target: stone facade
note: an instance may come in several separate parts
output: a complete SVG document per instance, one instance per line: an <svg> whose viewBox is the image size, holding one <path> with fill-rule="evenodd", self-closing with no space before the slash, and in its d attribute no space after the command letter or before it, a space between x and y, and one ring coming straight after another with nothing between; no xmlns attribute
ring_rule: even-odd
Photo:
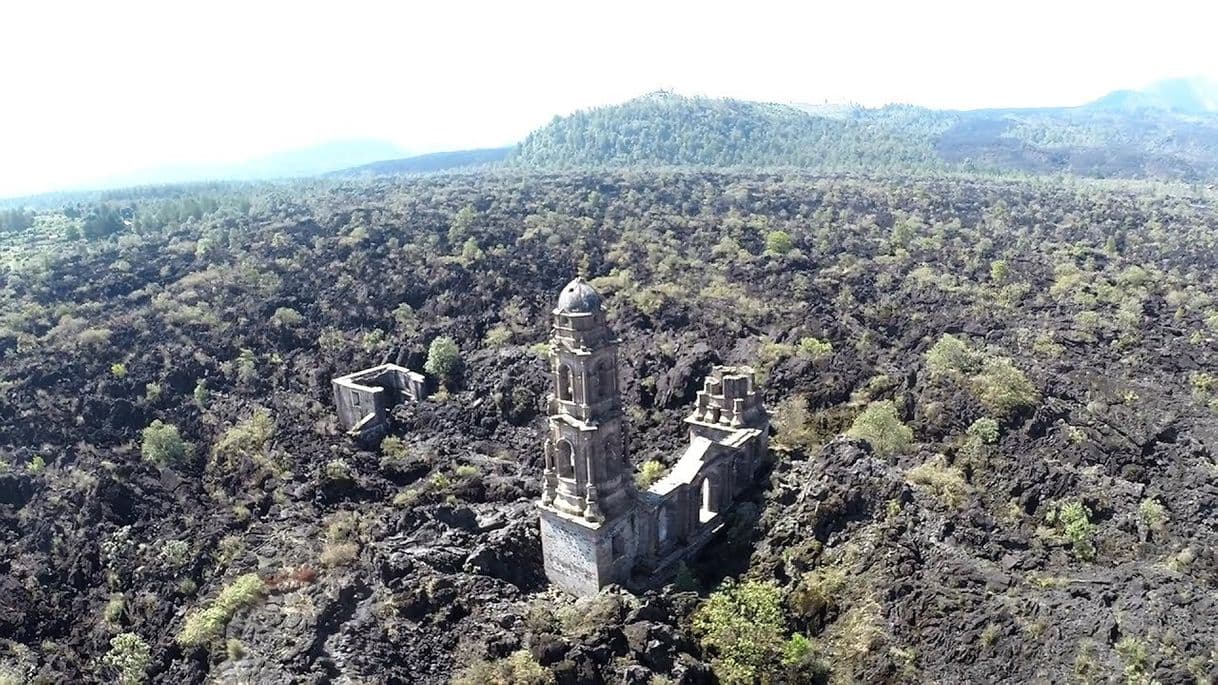
<svg viewBox="0 0 1218 685"><path fill-rule="evenodd" d="M394 364L384 364L333 379L332 384L335 403L340 423L349 434L365 441L379 440L387 433L390 408L402 402L422 400L426 395L425 377L421 374Z"/></svg>
<svg viewBox="0 0 1218 685"><path fill-rule="evenodd" d="M554 313L550 361L554 382L546 440L543 492L539 505L545 571L553 583L576 595L592 594L611 583L644 588L670 575L678 562L701 548L719 528L738 494L752 484L768 448L768 415L755 388L753 371L746 367L716 367L698 395L697 405L687 420L691 443L669 473L645 492L635 489L632 469L623 449L621 404L617 384L617 341L606 324L600 295L579 278L564 287Z"/></svg>

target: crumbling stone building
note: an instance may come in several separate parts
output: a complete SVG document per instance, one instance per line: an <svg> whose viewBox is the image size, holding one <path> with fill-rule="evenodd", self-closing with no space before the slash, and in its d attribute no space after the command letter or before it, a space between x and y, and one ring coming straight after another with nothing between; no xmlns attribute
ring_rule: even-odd
<svg viewBox="0 0 1218 685"><path fill-rule="evenodd" d="M644 492L636 490L631 466L623 448L622 409L617 383L618 343L605 321L601 296L578 277L563 289L554 312L551 360L554 383L546 435L543 493L539 505L545 570L552 583L576 595L592 594L611 582L641 588L671 574L678 562L700 549L723 524L724 516L740 492L752 484L768 449L769 418L755 387L752 369L745 367L716 367L697 396L697 404L687 420L691 442L670 472Z"/></svg>
<svg viewBox="0 0 1218 685"><path fill-rule="evenodd" d="M348 434L367 442L379 440L388 430L389 411L400 402L422 400L426 394L426 378L421 374L394 364L384 364L332 379L332 387L339 421Z"/></svg>

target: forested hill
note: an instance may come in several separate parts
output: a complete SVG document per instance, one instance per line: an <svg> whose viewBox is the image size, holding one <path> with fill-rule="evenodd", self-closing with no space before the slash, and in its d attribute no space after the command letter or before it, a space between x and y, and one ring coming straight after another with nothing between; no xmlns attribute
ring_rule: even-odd
<svg viewBox="0 0 1218 685"><path fill-rule="evenodd" d="M692 165L727 166L762 166L785 165L820 168L941 166L928 135L916 135L911 128L881 126L854 118L818 117L791 106L724 99L691 98L667 93L654 93L619 105L588 110L561 118L530 134L521 144L515 158L518 163L542 167Z"/></svg>
<svg viewBox="0 0 1218 685"><path fill-rule="evenodd" d="M511 160L516 164L536 168L612 167L670 165L771 167L789 166L818 171L952 170L1042 174L1065 173L1096 177L1208 180L1218 178L1218 115L1142 107L1113 107L1110 102L1072 108L949 111L897 105L874 109L855 107L828 109L682 96L664 92L650 94L619 105L587 110L556 119L526 137Z"/></svg>

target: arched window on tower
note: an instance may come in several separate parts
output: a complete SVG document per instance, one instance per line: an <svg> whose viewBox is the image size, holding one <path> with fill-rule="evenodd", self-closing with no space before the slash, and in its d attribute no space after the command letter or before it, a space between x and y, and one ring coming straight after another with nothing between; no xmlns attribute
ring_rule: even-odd
<svg viewBox="0 0 1218 685"><path fill-rule="evenodd" d="M557 470L559 477L571 479L575 479L575 469L573 449L570 443L565 440L560 440L557 444L555 452Z"/></svg>
<svg viewBox="0 0 1218 685"><path fill-rule="evenodd" d="M557 378L558 387L557 388L559 399L563 401L572 401L572 376L570 368L565 364L561 364L558 371Z"/></svg>

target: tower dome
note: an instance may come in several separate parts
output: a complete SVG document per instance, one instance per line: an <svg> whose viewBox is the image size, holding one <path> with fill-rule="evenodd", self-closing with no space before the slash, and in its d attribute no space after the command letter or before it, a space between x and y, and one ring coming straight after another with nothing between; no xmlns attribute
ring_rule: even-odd
<svg viewBox="0 0 1218 685"><path fill-rule="evenodd" d="M570 314L587 314L601 311L602 299L598 292L581 278L577 277L566 285L561 291L555 313Z"/></svg>

